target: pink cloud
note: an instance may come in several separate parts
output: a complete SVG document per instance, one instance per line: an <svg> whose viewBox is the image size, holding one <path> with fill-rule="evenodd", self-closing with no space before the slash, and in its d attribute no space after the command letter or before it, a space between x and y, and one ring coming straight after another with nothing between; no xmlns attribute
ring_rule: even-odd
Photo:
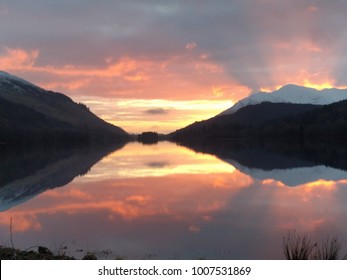
<svg viewBox="0 0 347 280"><path fill-rule="evenodd" d="M1 56L0 57L0 67L1 69L5 69L10 71L27 70L31 70L34 66L34 64L39 55L39 51L37 50L28 51L21 49L15 49L5 48L5 54Z"/></svg>
<svg viewBox="0 0 347 280"><path fill-rule="evenodd" d="M155 98L165 98L177 100L183 99L192 100L197 98L214 99L222 97L215 94L214 88L229 86L229 88L240 86L227 76L222 66L214 62L206 56L202 59L200 55L188 54L164 58L160 60L152 60L148 58L137 58L125 56L116 60L110 57L105 58L108 63L103 67L89 67L77 65L64 65L59 67L51 65L38 65L40 52L36 50L12 49L7 48L5 53L0 58L0 64L1 68L19 75L47 89L59 91L72 96L88 95L109 97L134 98L150 99ZM223 98L229 98L224 93Z"/></svg>

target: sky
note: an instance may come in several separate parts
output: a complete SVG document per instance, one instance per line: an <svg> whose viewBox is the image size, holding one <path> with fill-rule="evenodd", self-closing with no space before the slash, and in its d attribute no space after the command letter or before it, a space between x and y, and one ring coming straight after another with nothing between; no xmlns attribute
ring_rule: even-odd
<svg viewBox="0 0 347 280"><path fill-rule="evenodd" d="M85 103L98 116L133 133L145 131L171 132L193 122L209 118L228 108L241 99L257 91L271 91L289 83L321 89L331 87L347 87L347 1L339 0L280 0L195 0L176 1L132 0L122 1L98 0L0 0L0 69L28 80L46 89L64 93L76 101Z"/></svg>

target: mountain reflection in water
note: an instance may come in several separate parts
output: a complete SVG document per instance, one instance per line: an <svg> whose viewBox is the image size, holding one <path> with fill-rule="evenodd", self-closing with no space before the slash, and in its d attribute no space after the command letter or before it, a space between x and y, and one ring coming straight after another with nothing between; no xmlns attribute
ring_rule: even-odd
<svg viewBox="0 0 347 280"><path fill-rule="evenodd" d="M339 141L327 142L327 139L321 139L302 142L295 139L282 139L281 141L265 140L261 142L233 140L227 140L196 142L189 142L180 144L198 152L215 155L222 160L232 165L243 173L262 180L269 179L277 180L288 186L296 186L320 180L331 181L347 180L347 148L344 143Z"/></svg>
<svg viewBox="0 0 347 280"><path fill-rule="evenodd" d="M321 147L323 159L319 159L311 150L301 157L296 147L290 146L280 149L275 144L264 146L225 142L223 143L204 143L186 148L167 142L161 142L157 145L145 146L138 143L130 143L122 147L110 147L99 150L54 152L55 156L46 153L26 155L16 163L10 155L2 157L1 167L8 171L1 176L1 186L7 186L7 191L0 194L3 210L0 214L0 232L4 245L10 241L9 222L13 218L13 239L15 247L26 248L39 244L53 249L67 246L67 253L79 257L86 251L93 251L101 258L115 258L119 256L131 259L141 258L222 259L282 259L282 238L290 228L309 233L313 238L322 239L328 236L337 236L342 242L347 233L345 221L347 217L347 177L343 175L333 180L325 173L327 169L322 169L318 180L300 177L297 181L299 187L289 188L281 176L276 178L271 171L291 172L303 168L309 169L321 166L343 172L343 160L337 156L337 163L328 166L328 152ZM23 162L35 162L35 158L41 162L41 166L30 165ZM10 170L14 166L22 166L22 171ZM19 190L8 188L23 183ZM341 149L339 156L345 155Z"/></svg>
<svg viewBox="0 0 347 280"><path fill-rule="evenodd" d="M50 147L45 149L17 147L12 149L0 150L1 159L0 162L0 211L4 211L33 197L47 190L66 185L70 182L77 176L82 176L88 172L92 166L109 153L120 148L125 144L118 144L109 146L94 146L92 147L85 145L81 147Z"/></svg>

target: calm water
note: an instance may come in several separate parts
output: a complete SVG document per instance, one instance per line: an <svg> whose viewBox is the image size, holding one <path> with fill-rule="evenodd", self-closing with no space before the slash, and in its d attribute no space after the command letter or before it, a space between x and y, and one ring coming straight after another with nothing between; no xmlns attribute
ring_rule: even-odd
<svg viewBox="0 0 347 280"><path fill-rule="evenodd" d="M204 146L191 149L167 142L162 142L157 145L143 145L139 143L131 143L118 147L88 149L2 152L0 162L0 245L10 245L10 218L13 220L13 240L15 247L24 249L37 245L44 245L56 252L60 250L80 258L87 250L96 253L99 258L158 259L282 259L282 237L291 229L310 234L313 239L319 240L331 236L337 236L344 244L343 253L347 253L347 173L342 167L319 162L315 157L301 157L293 152L280 155L271 151L251 148L209 147Z"/></svg>

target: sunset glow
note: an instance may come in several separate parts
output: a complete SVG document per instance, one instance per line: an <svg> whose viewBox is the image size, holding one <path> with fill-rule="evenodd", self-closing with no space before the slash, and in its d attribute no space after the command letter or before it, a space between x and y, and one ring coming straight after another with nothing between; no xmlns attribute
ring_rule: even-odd
<svg viewBox="0 0 347 280"><path fill-rule="evenodd" d="M76 99L85 104L101 118L115 125L120 126L130 133L141 133L144 129L152 131L159 131L162 133L168 133L197 121L208 119L218 114L226 108L232 107L233 103L228 100L197 100L193 101L179 100L151 99L123 99L100 97L93 97L81 96Z"/></svg>
<svg viewBox="0 0 347 280"><path fill-rule="evenodd" d="M289 83L320 89L335 87L344 89L347 85L347 60L344 54L347 44L344 34L346 4L342 1L321 2L306 0L295 3L289 0L280 1L236 1L232 3L200 1L162 3L149 1L118 1L101 5L79 1L60 1L52 6L49 1L32 4L32 0L23 2L9 1L0 4L0 23L2 27L0 45L0 69L21 77L47 89L64 93L79 102L85 102L95 113L109 122L121 126L131 133L138 133L144 130L155 130L162 133L171 132L195 121L209 118L228 108L237 101L257 91L273 91Z"/></svg>

